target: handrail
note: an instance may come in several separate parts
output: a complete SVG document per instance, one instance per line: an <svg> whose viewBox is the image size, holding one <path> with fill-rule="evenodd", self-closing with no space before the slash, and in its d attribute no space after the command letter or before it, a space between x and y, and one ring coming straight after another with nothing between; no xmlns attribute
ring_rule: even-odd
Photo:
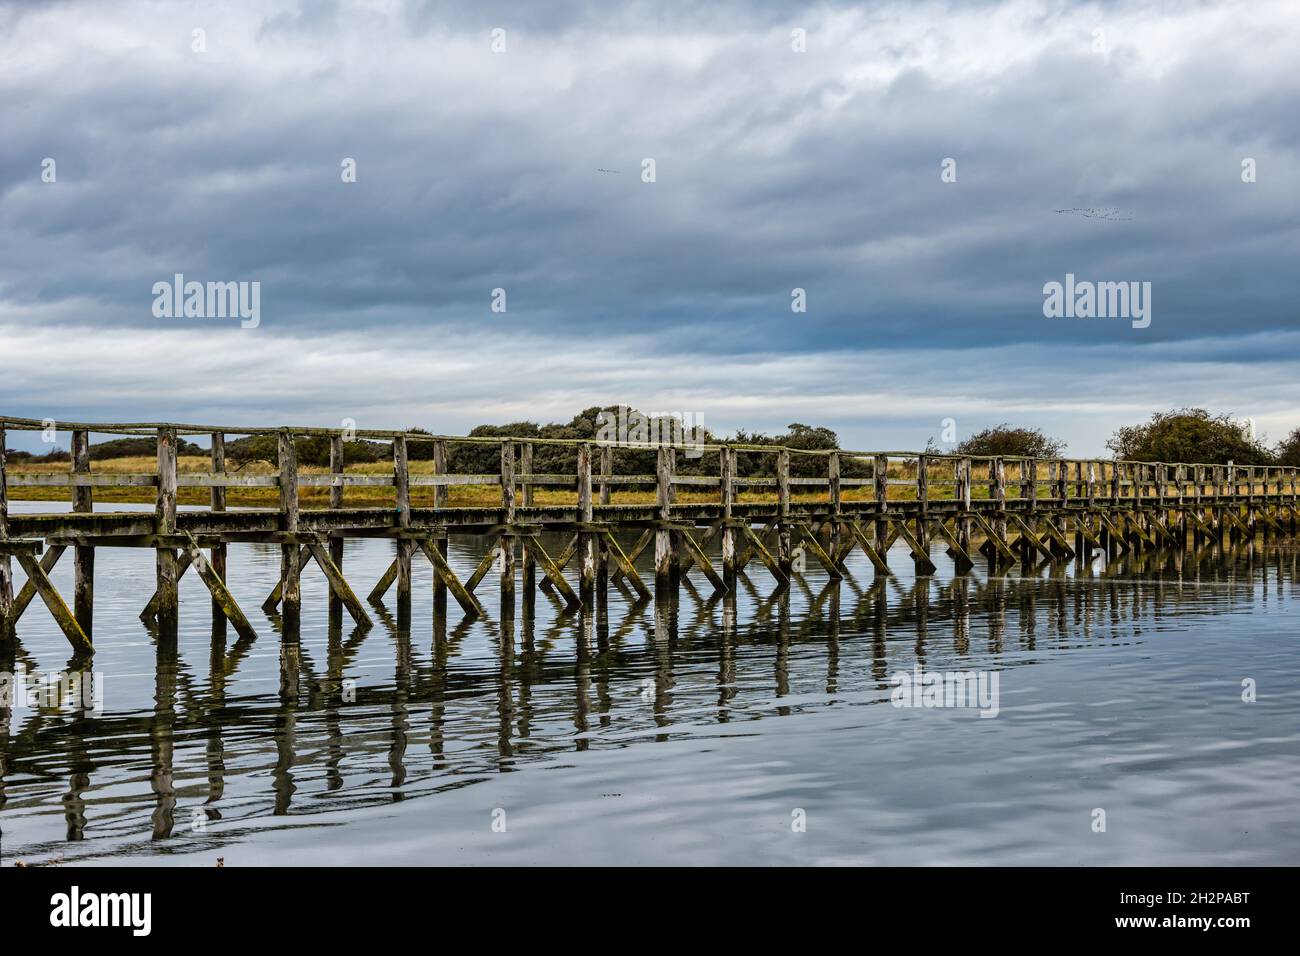
<svg viewBox="0 0 1300 956"><path fill-rule="evenodd" d="M1271 465L1236 465L1202 462L1172 462L1096 457L1073 458L1060 456L968 455L929 451L895 450L808 449L785 445L716 442L688 444L692 450L715 453L724 449L754 453L786 453L816 457L885 458L926 459L931 462L949 461L1065 463L1177 467L1275 469L1287 475L1300 470L1293 466ZM145 437L152 437L162 428L179 435L289 435L293 437L334 437L343 433L344 429L309 426L230 426L169 423L93 423L32 419L0 416L0 427L21 431L42 431L51 427L60 430ZM635 450L654 451L662 447L687 447L682 444L659 441L617 441L577 438L548 438L537 436L473 436L437 435L419 431L373 429L346 429L349 437L386 440L404 439L408 443L446 442L464 444L499 445L503 443L526 444L577 448L584 445Z"/></svg>

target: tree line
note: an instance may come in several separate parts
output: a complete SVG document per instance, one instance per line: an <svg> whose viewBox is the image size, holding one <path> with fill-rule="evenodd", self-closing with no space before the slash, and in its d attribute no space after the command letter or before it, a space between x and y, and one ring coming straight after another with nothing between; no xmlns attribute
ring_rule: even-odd
<svg viewBox="0 0 1300 956"><path fill-rule="evenodd" d="M1300 465L1300 426L1276 445L1269 445L1241 420L1196 407L1154 413L1148 421L1117 429L1106 445L1117 459L1187 463L1262 465L1267 464ZM469 437L595 441L609 437L611 421L639 423L650 436L673 436L682 449L677 458L677 473L684 475L716 475L719 469L718 452L704 452L696 446L727 441L738 445L787 447L798 450L823 451L840 449L837 433L827 428L792 422L781 435L743 430L725 439L700 426L683 431L681 423L666 416L648 416L626 406L596 406L582 410L567 423L541 424L529 421L473 427ZM928 453L979 457L996 456L1046 458L1061 457L1067 445L1037 429L1003 423L986 428L947 448L928 442ZM500 468L500 449L493 443L460 442L448 440L449 470L465 474L496 474ZM235 471L257 461L278 462L278 440L276 435L252 435L226 442L227 464ZM533 447L533 473L566 474L576 471L576 448L539 443ZM91 461L156 454L156 441L151 437L126 437L91 445ZM654 449L613 448L614 474L654 474L656 458ZM350 464L390 460L392 452L389 443L361 439L347 442L344 455ZM325 436L303 436L295 441L300 464L328 467L331 441ZM775 477L775 456L756 451L737 452L737 474L744 477ZM791 455L791 475L798 477L823 477L826 466L823 456ZM70 453L60 449L41 456L13 450L6 452L11 461L67 462ZM842 477L867 477L871 472L870 463L848 456L840 462ZM433 458L433 442L408 441L408 458L417 461ZM206 455L208 450L183 439L177 444L180 455ZM413 434L431 434L422 428L411 428ZM620 438L638 438L635 429Z"/></svg>

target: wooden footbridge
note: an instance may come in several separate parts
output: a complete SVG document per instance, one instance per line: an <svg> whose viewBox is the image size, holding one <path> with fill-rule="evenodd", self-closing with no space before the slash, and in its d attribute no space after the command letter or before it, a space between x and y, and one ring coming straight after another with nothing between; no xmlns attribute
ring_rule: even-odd
<svg viewBox="0 0 1300 956"><path fill-rule="evenodd" d="M78 655L93 653L94 557L100 546L153 550L157 589L141 616L167 635L178 626L178 579L192 568L212 594L214 622L228 622L245 638L256 630L224 584L232 544L259 542L282 546L281 576L262 608L281 615L285 635L296 633L301 607L300 575L313 563L329 582L331 616L347 612L364 628L371 618L344 575L344 543L349 538L391 538L397 556L367 597L376 603L395 586L399 605L410 600L412 562L426 559L433 567L436 606L445 607L448 593L468 616L485 613L475 592L490 573L499 579L502 615L513 613L518 579L529 602L541 586L571 610L590 607L612 583L647 599L675 590L682 576L698 570L717 592L729 592L751 562L761 562L781 589L812 560L837 580L851 551L861 549L879 574L890 574L887 556L897 540L906 544L918 575L934 574L930 544L942 541L959 575L982 556L994 573L1005 567L1165 549L1180 554L1274 533L1295 532L1299 468L1074 459L974 458L929 453L829 451L767 445L717 444L690 447L557 439L435 436L420 432L307 428L243 428L155 423L57 423L71 434L70 466L65 473L5 469L5 430L46 430L50 422L0 417L0 640L8 639L36 596L46 605ZM157 468L152 473L126 474L91 469L91 434L156 438ZM226 439L231 436L276 435L278 473L246 474L226 468ZM10 488L68 488L71 513L9 514ZM351 438L391 443L392 474L349 472L345 455ZM475 571L462 581L446 561L450 535L488 536L490 543ZM96 488L135 489L155 500L154 513L94 510ZM210 439L209 471L178 469L178 446L183 435ZM328 441L329 471L314 475L299 470L299 442ZM48 573L69 548L75 563L71 610ZM226 508L230 489L260 489L276 507ZM380 505L361 507L347 502L348 488L383 488ZM183 489L208 489L208 507L181 511L177 500ZM458 473L454 448L478 463L490 454L494 472ZM491 503L452 503L452 488L490 489ZM532 464L541 449L565 465L564 473L537 473ZM561 532L570 542L554 556L543 547L541 532ZM636 568L637 559L653 545L653 591ZM654 473L615 473L619 460L654 463ZM316 488L329 491L323 507L302 507ZM16 594L12 574L14 560L28 578ZM427 473L412 468L412 449L433 466ZM716 540L720 547L719 567L709 556ZM576 589L565 576L576 563Z"/></svg>

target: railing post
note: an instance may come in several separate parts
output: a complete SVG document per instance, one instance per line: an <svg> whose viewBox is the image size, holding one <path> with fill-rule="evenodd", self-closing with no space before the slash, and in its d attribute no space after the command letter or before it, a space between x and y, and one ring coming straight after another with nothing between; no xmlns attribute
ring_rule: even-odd
<svg viewBox="0 0 1300 956"><path fill-rule="evenodd" d="M330 435L330 462L331 484L329 492L329 508L336 511L343 508L345 492L344 478L345 468L344 443L342 432ZM331 534L328 539L328 553L333 564L341 571L344 563L344 537L340 534ZM341 625L343 606L342 601L331 586L328 590L328 613L330 622L338 621Z"/></svg>
<svg viewBox="0 0 1300 956"><path fill-rule="evenodd" d="M157 433L157 485L155 516L155 532L159 535L174 535L176 531L177 499L177 437L175 429L162 426ZM156 550L156 586L158 597L157 621L160 633L174 635L178 625L178 585L179 571L175 552L169 547L158 546Z"/></svg>
<svg viewBox="0 0 1300 956"><path fill-rule="evenodd" d="M921 575L929 570L928 553L928 527L927 523L929 507L928 478L929 457L922 454L917 456L916 492L918 503L918 513L915 522L915 537L922 550L927 553L925 562L919 557L915 559L916 574Z"/></svg>
<svg viewBox="0 0 1300 956"><path fill-rule="evenodd" d="M613 474L613 448L607 444L600 447L600 474L602 478L610 478ZM599 505L611 505L611 485L605 481L601 481L599 485Z"/></svg>
<svg viewBox="0 0 1300 956"><path fill-rule="evenodd" d="M11 640L13 635L10 618L12 613L14 595L13 590L12 568L10 556L6 554L0 554L0 643ZM9 531L6 462L6 431L4 425L0 422L0 540L7 539Z"/></svg>
<svg viewBox="0 0 1300 956"><path fill-rule="evenodd" d="M1006 497L1005 468L1004 458L996 457L990 461L990 493L996 504L996 516L993 524L999 536L1005 541L1007 537Z"/></svg>
<svg viewBox="0 0 1300 956"><path fill-rule="evenodd" d="M735 496L735 451L729 446L723 445L719 452L721 515L724 522L721 541L722 559L724 582L730 592L734 592L737 569L736 532L730 523L733 519Z"/></svg>
<svg viewBox="0 0 1300 956"><path fill-rule="evenodd" d="M888 457L883 455L875 455L873 461L873 489L877 514L875 526L875 539L877 547L882 549L887 539L887 520L885 516L888 506ZM887 558L886 554L882 551L880 557Z"/></svg>
<svg viewBox="0 0 1300 956"><path fill-rule="evenodd" d="M448 442L439 438L433 444L433 471L435 476L446 476L448 472ZM446 586L439 574L433 574L435 610L445 612L446 602ZM447 507L449 500L449 487L445 485L435 485L433 503L434 509L442 509ZM449 552L449 531L438 536L435 545L445 563Z"/></svg>
<svg viewBox="0 0 1300 956"><path fill-rule="evenodd" d="M578 521L589 526L594 520L592 473L592 446L586 442L578 446L577 460ZM587 527L579 531L580 587L580 600L589 609L594 592L597 568L596 537Z"/></svg>
<svg viewBox="0 0 1300 956"><path fill-rule="evenodd" d="M530 441L519 445L519 467L525 479L521 482L522 504L523 508L532 508L535 503L534 484L526 479L534 474L534 445ZM531 548L522 548L521 565L522 587L525 605L533 598L536 585L536 564Z"/></svg>
<svg viewBox="0 0 1300 956"><path fill-rule="evenodd" d="M396 524L400 534L409 530L411 516L409 482L409 466L407 442L405 436L399 435L392 438L392 447L394 470ZM411 539L399 535L396 542L398 569L396 585L399 604L410 599L413 544Z"/></svg>
<svg viewBox="0 0 1300 956"><path fill-rule="evenodd" d="M282 531L295 536L299 529L298 470L295 437L285 428L278 431L279 490ZM294 639L301 612L301 572L300 541L290 540L282 543L282 618L284 623L283 638Z"/></svg>
<svg viewBox="0 0 1300 956"><path fill-rule="evenodd" d="M842 505L841 470L840 452L832 451L828 456L827 464L828 482L828 498L831 511L830 553L833 560L837 559L841 546L841 527Z"/></svg>
<svg viewBox="0 0 1300 956"><path fill-rule="evenodd" d="M792 569L792 536L790 526L790 457L788 449L783 447L777 453L777 463L779 539L779 550L778 563L782 571L789 577Z"/></svg>
<svg viewBox="0 0 1300 956"><path fill-rule="evenodd" d="M95 548L87 546L77 546L74 550L74 615L86 636L93 638L93 619ZM90 474L89 433L85 430L74 430L72 434L71 451L71 471L74 476ZM72 492L72 512L77 513L93 513L93 489L89 486L74 485Z"/></svg>
<svg viewBox="0 0 1300 956"><path fill-rule="evenodd" d="M515 477L515 450L512 441L501 442L501 485L503 530L499 540L500 556L500 585L502 614L513 614L515 590L515 565L516 561L513 528L516 518Z"/></svg>
<svg viewBox="0 0 1300 956"><path fill-rule="evenodd" d="M957 522L958 542L962 550L969 554L971 543L971 519L967 516L971 510L972 461L968 458L963 458L956 461L955 466L956 493L962 513Z"/></svg>
<svg viewBox="0 0 1300 956"><path fill-rule="evenodd" d="M210 463L211 471L217 480L226 475L224 432L215 432L210 435ZM217 543L212 546L210 553L210 563L213 571L224 583L228 579L228 552L226 543ZM226 512L227 494L225 485L215 484L210 489L210 508L215 513ZM214 596L211 603L213 626L224 630L227 620L221 604Z"/></svg>
<svg viewBox="0 0 1300 956"><path fill-rule="evenodd" d="M674 543L671 531L666 525L670 521L673 496L672 476L674 467L674 449L661 443L657 448L656 465L657 516L660 524L655 533L655 574L657 596L671 588L674 566Z"/></svg>
<svg viewBox="0 0 1300 956"><path fill-rule="evenodd" d="M1031 516L1036 515L1038 502L1038 461L1035 457L1022 462L1022 480L1027 475L1022 495L1028 499L1029 512Z"/></svg>

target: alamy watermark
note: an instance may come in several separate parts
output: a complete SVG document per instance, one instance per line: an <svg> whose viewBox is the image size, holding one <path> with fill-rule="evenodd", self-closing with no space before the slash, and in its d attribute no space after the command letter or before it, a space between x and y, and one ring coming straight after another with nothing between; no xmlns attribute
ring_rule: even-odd
<svg viewBox="0 0 1300 956"><path fill-rule="evenodd" d="M152 311L155 318L240 318L240 328L251 329L260 326L260 281L199 282L186 280L183 274L177 273L170 282L164 280L153 284L152 291L154 298Z"/></svg>
<svg viewBox="0 0 1300 956"><path fill-rule="evenodd" d="M102 717L104 706L104 675L98 672L34 672L29 674L23 665L19 664L14 672L0 672L0 707L13 710L30 709L61 709L65 707Z"/></svg>
<svg viewBox="0 0 1300 956"><path fill-rule="evenodd" d="M980 718L994 718L1000 711L999 671L960 671L956 672L924 671L918 663L911 672L902 671L890 678L895 687L891 694L891 704L897 708L963 708L980 709Z"/></svg>
<svg viewBox="0 0 1300 956"><path fill-rule="evenodd" d="M621 445L685 448L685 458L696 459L702 457L707 434L701 413L689 412L653 413L648 416L626 406L619 406L617 412L602 411L598 414L596 440Z"/></svg>
<svg viewBox="0 0 1300 956"><path fill-rule="evenodd" d="M1043 287L1043 315L1049 318L1129 318L1133 328L1145 329L1151 324L1152 283L1148 281L1095 282L1088 280L1077 281L1073 273L1066 273L1065 282L1049 281Z"/></svg>

